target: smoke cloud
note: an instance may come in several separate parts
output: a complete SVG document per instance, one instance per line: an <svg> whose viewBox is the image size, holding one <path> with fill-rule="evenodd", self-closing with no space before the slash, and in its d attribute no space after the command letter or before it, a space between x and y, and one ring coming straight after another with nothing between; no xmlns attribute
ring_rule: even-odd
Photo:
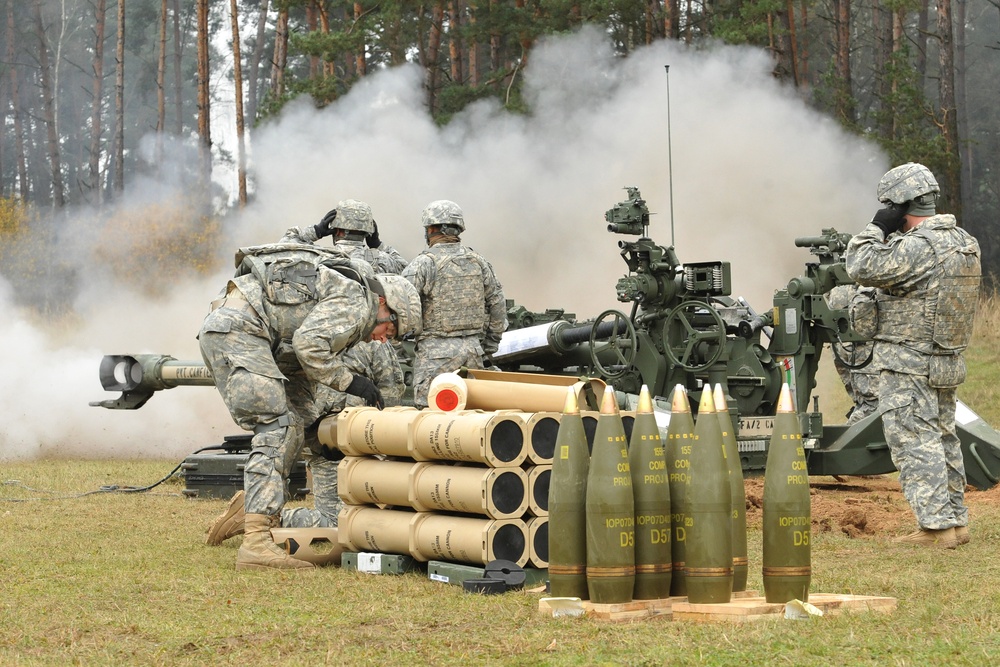
<svg viewBox="0 0 1000 667"><path fill-rule="evenodd" d="M252 205L224 226L229 248L277 240L290 225L313 225L341 199L358 198L371 203L383 239L410 259L424 248L420 212L433 199L451 199L464 208L467 230L462 239L491 260L507 297L532 310L561 307L585 320L608 308L628 309L615 298L614 284L627 270L619 255L617 236L607 233L604 212L626 197L625 186L639 187L653 214L649 235L662 245L675 245L681 262L731 261L734 296L745 296L757 310L769 309L773 292L801 273L810 253L793 245L794 237L814 235L827 226L851 233L860 229L877 206L873 187L888 165L876 148L839 128L770 76L771 63L764 53L738 47L692 52L667 41L638 50L626 59L614 56L599 29L585 29L571 36L551 38L538 45L523 76L531 113L521 116L504 113L494 101L477 101L444 127L437 127L423 107L422 73L415 65L379 72L356 85L347 96L321 111L301 100L254 134L251 160L256 193ZM0 437L0 459L28 459L43 456L177 458L239 432L212 387L182 387L158 393L141 410L114 412L87 406L89 401L113 398L98 382L98 365L103 354L148 352L200 360L195 335L212 299L232 270L227 259L209 281L184 281L154 298L133 286L115 284L81 257L75 325L56 329L14 307L9 285L0 281L0 305L8 315L0 325L6 379L0 399L7 422Z"/></svg>

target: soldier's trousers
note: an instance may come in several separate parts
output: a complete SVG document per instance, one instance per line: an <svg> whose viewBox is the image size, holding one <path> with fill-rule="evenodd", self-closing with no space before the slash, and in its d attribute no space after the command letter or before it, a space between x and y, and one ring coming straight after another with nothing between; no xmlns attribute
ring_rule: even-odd
<svg viewBox="0 0 1000 667"><path fill-rule="evenodd" d="M939 389L930 387L926 376L882 370L879 381L879 398L885 435L894 464L899 471L900 484L921 528L934 530L968 525L968 511L963 499L966 482L963 458L955 426L956 388Z"/></svg>

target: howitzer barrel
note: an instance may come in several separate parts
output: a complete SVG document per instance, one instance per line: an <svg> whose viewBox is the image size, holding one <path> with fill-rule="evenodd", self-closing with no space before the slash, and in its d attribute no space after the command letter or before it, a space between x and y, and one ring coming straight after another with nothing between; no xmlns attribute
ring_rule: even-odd
<svg viewBox="0 0 1000 667"><path fill-rule="evenodd" d="M554 322L507 331L503 334L498 350L492 357L499 362L509 362L542 354L566 354L576 346L589 341L595 325L591 324L574 325L564 320L559 320ZM605 340L615 334L615 320L600 322L594 335L595 340Z"/></svg>
<svg viewBox="0 0 1000 667"><path fill-rule="evenodd" d="M108 391L122 391L120 399L92 402L91 406L104 407L111 409L138 409L157 391L182 385L209 386L215 385L211 372L202 361L181 361L167 355L139 354L137 355L105 355L100 363L99 376L103 388Z"/></svg>

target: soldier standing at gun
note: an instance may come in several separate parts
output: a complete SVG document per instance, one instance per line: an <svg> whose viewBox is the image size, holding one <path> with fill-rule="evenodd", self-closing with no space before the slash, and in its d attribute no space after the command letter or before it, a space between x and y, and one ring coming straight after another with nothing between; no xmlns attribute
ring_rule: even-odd
<svg viewBox="0 0 1000 667"><path fill-rule="evenodd" d="M859 285L877 287L870 333L875 342L874 362L880 370L878 397L886 437L904 494L918 521L918 531L896 538L896 542L950 548L969 542L968 511L963 499L966 482L963 457L955 427L956 389L965 379L966 369L962 355L971 337L981 276L979 243L957 224L953 215L935 213L940 189L932 173L922 164L906 163L887 172L877 186L877 197L886 207L878 211L869 225L849 243L845 258L847 272ZM866 319L855 314L855 326Z"/></svg>
<svg viewBox="0 0 1000 667"><path fill-rule="evenodd" d="M206 318L198 335L202 355L233 418L241 427L253 431L252 448L244 470L245 511L245 537L238 553L236 569L306 569L313 565L289 556L271 540L270 529L278 524L285 500L285 487L290 469L301 453L306 432L330 407L316 387L323 386L362 398L367 404L382 407L381 393L370 379L351 372L343 360L345 351L362 340L384 340L420 330L420 299L410 283L397 276L366 277L368 266L359 271L343 253L298 243L281 243L241 249L239 268ZM329 229L314 229L317 237Z"/></svg>
<svg viewBox="0 0 1000 667"><path fill-rule="evenodd" d="M316 226L288 228L279 243L299 243L309 245L326 236L333 236L335 249L344 251L356 262L354 267L363 269L370 265L373 270L398 274L396 267L406 265L401 255L389 246L371 240L372 229L377 234L370 206L358 200L340 201ZM319 445L315 427L305 431L306 456L312 479L312 492L315 508L286 508L281 511L280 526L298 528L321 527L336 527L342 503L338 493L338 462L344 455ZM398 405L404 389L402 371L396 354L390 345L379 341L360 341L343 352L343 364L353 374L367 378L373 382L386 406ZM226 540L245 533L244 492L240 491L233 496L228 507L213 523L205 540L208 545L217 546ZM341 412L345 406L365 405L363 398L341 392L324 385L316 385L313 400L318 419ZM389 250L378 250L380 246Z"/></svg>
<svg viewBox="0 0 1000 667"><path fill-rule="evenodd" d="M503 332L507 326L505 296L490 263L472 249L462 244L459 237L465 229L463 212L456 203L440 199L429 204L421 214L428 248L418 255L401 274L414 285L421 296L424 329L417 339L413 370L414 405L419 408L427 408L430 381L440 373L455 371L462 367L480 369L492 364L489 356L496 352Z"/></svg>

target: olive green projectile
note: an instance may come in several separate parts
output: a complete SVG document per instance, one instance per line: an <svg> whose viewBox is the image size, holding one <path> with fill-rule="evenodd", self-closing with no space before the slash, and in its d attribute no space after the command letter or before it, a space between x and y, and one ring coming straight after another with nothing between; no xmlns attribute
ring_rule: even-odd
<svg viewBox="0 0 1000 667"><path fill-rule="evenodd" d="M729 412L722 384L718 382L714 389L714 400L722 432L727 465L729 470L731 494L733 529L732 545L733 555L733 592L746 591L748 572L748 556L746 518L746 497L743 473L733 421Z"/></svg>
<svg viewBox="0 0 1000 667"><path fill-rule="evenodd" d="M603 604L628 602L632 599L635 577L634 540L634 503L625 432L615 399L614 390L609 386L605 391L596 428L588 475L586 505L587 565L587 579L590 601Z"/></svg>
<svg viewBox="0 0 1000 667"><path fill-rule="evenodd" d="M722 433L710 386L706 385L702 392L694 433L695 439L690 458L691 485L688 494L687 514L690 520L686 548L686 583L688 599L690 603L727 603L731 599L733 579L732 542L732 512L729 470L726 462Z"/></svg>
<svg viewBox="0 0 1000 667"><path fill-rule="evenodd" d="M635 510L635 583L633 598L637 600L669 598L672 566L670 497L664 448L654 414L651 396L647 386L642 384L629 445L629 462L631 470Z"/></svg>
<svg viewBox="0 0 1000 667"><path fill-rule="evenodd" d="M763 498L763 566L762 570L766 601L770 603L782 603L795 599L807 601L811 575L811 512L808 476L800 424L792 400L789 385L784 383L781 390L766 462Z"/></svg>
<svg viewBox="0 0 1000 667"><path fill-rule="evenodd" d="M575 597L589 599L586 573L587 553L586 518L586 502L589 455L588 446L575 390L571 387L567 392L566 404L560 420L555 441L549 488L548 513L548 565L551 596L558 597Z"/></svg>
<svg viewBox="0 0 1000 667"><path fill-rule="evenodd" d="M690 467L690 456L694 439L694 423L686 390L682 385L677 385L673 392L665 452L671 508L671 525L672 529L671 544L672 561L671 596L687 596L685 568L685 554L687 530L689 526L688 507L688 494L691 486Z"/></svg>

